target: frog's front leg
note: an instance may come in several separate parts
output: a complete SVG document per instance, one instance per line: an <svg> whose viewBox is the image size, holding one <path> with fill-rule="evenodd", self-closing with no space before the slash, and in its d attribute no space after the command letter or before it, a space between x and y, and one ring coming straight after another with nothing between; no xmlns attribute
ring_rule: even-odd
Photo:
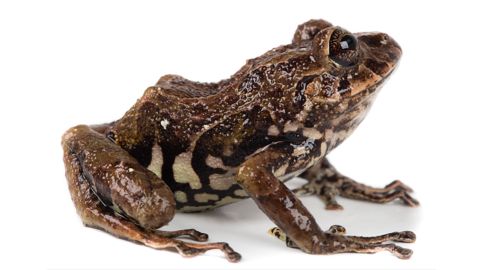
<svg viewBox="0 0 480 270"><path fill-rule="evenodd" d="M334 199L339 195L343 197L356 199L379 203L386 203L394 200L399 199L405 204L409 206L418 206L418 201L411 197L409 193L413 190L398 180L394 181L382 188L376 188L361 184L339 173L330 163L325 157L324 159L300 175L300 177L309 181L301 187L293 190L297 195L315 194L322 198L326 204L326 209L333 210L339 210L344 208Z"/></svg>
<svg viewBox="0 0 480 270"><path fill-rule="evenodd" d="M211 249L221 249L230 261L238 261L241 257L225 243L196 243L181 241L173 237L185 236L197 241L207 241L208 235L192 229L175 231L160 231L154 230L166 224L174 217L175 207L175 202L172 192L164 182L154 174L142 166L121 147L113 143L102 134L96 132L104 130L102 126L94 126L95 130L87 126L77 126L67 131L62 138L67 179L70 192L77 211L86 226L98 228L108 232L118 237L143 244L152 248L161 249L173 248L185 256L195 256Z"/></svg>
<svg viewBox="0 0 480 270"><path fill-rule="evenodd" d="M240 167L236 179L239 183L254 200L261 210L285 233L289 240L289 246L297 247L305 252L315 254L328 254L352 252L359 253L373 253L384 250L390 251L399 258L410 258L412 251L384 241L407 242L413 242L415 238L414 232L396 232L379 236L371 237L343 236L344 228L338 225L333 226L329 231L322 231L313 217L296 196L278 179L274 175L273 171L282 165L289 162L292 150L290 144L277 144L245 161Z"/></svg>

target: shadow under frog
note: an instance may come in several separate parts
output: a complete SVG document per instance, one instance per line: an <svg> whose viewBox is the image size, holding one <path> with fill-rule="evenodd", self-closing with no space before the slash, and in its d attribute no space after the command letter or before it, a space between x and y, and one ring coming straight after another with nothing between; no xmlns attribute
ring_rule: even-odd
<svg viewBox="0 0 480 270"><path fill-rule="evenodd" d="M256 58L250 60L231 77L216 83L193 82L176 75L165 75L153 86L148 88L144 94L120 120L108 124L92 126L79 125L67 130L62 139L66 171L70 192L78 213L85 225L101 229L119 237L159 249L173 248L185 256L195 256L211 249L221 249L230 261L238 261L241 256L225 243L198 243L207 241L208 235L192 229L173 231L155 230L173 219L175 211L196 212L213 208L251 197L258 206L278 227L272 230L273 234L286 241L287 245L312 254L327 254L351 252L368 253L387 250L400 258L409 258L413 252L391 242L415 242L415 234L409 231L397 232L372 237L346 236L344 227L335 224L328 230L321 230L315 220L295 195L314 194L324 201L327 209L342 209L335 196L340 196L380 203L384 203L399 199L409 206L415 206L419 203L408 194L413 190L397 180L382 188L368 187L340 174L327 160L326 155L348 137L364 118L381 86L395 68L401 55L401 49L393 39L382 33L350 33L323 20L311 20L298 27L290 44L275 48ZM282 183L298 175L308 181L301 187L291 191ZM178 240L179 236L190 238L193 242Z"/></svg>

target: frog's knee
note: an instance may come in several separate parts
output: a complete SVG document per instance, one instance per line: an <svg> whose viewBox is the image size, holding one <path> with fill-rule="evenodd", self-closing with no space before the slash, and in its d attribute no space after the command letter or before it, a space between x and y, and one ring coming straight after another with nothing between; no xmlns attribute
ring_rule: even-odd
<svg viewBox="0 0 480 270"><path fill-rule="evenodd" d="M273 175L266 170L260 165L252 165L255 163L247 161L239 170L236 177L236 181L247 191L251 194L258 196L262 196L270 193L278 188L279 182Z"/></svg>
<svg viewBox="0 0 480 270"><path fill-rule="evenodd" d="M125 213L130 218L137 222L142 228L153 229L159 228L169 223L173 219L175 212L175 201L172 193L162 181L161 183L151 184L155 187L148 187L139 192L132 193L118 192L116 190L112 190L112 199L116 211L120 210L121 213Z"/></svg>
<svg viewBox="0 0 480 270"><path fill-rule="evenodd" d="M66 146L77 139L78 139L78 137L93 131L87 126L85 125L78 125L68 129L62 136L62 144L64 147Z"/></svg>

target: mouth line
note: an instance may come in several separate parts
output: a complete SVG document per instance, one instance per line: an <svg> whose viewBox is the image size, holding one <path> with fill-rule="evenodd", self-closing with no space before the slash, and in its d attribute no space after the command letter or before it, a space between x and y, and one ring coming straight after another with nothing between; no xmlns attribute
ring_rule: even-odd
<svg viewBox="0 0 480 270"><path fill-rule="evenodd" d="M352 109L369 98L371 97L371 95L376 93L379 86L380 86L384 83L387 78L388 80L388 75L394 70L392 70L384 77L383 77L373 85L349 97L350 99L354 98L358 98L360 99L355 106L352 107ZM363 96L363 97L360 96L364 95Z"/></svg>

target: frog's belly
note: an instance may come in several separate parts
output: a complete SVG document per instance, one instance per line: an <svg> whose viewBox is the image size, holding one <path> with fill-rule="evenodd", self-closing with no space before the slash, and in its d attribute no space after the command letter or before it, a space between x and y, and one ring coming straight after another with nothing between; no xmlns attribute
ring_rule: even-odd
<svg viewBox="0 0 480 270"><path fill-rule="evenodd" d="M247 193L242 188L242 187L235 183L233 177L235 170L233 169L224 174L210 174L206 180L204 176L200 181L200 186L197 188L192 188L192 186L186 186L180 190L173 191L177 204L177 210L183 212L197 212L211 209L228 204L236 202L249 197Z"/></svg>
<svg viewBox="0 0 480 270"><path fill-rule="evenodd" d="M202 165L206 170L195 170L191 164L200 161L194 160L191 152L185 152L180 154L175 157L173 163L167 164L163 159L163 155L161 147L156 143L152 149L152 158L150 163L147 168L161 178L171 189L175 197L177 210L184 212L198 212L214 208L235 202L249 197L242 187L235 183L234 176L238 172L238 167L233 167L225 166L221 159L209 155L206 159L202 160ZM285 172L287 167L285 164L281 169L274 174L283 182L298 175L305 170L300 170L286 174ZM161 175L166 171L170 171L174 174Z"/></svg>
<svg viewBox="0 0 480 270"><path fill-rule="evenodd" d="M191 187L187 187L187 189L174 191L174 193L177 204L177 210L181 212L198 212L211 209L242 200L249 197L248 195L241 186L235 183L233 177L237 169L233 169L222 175L218 174L214 174L210 175L208 183L206 183L199 189L192 189ZM279 176L279 179L284 182L301 174L306 169L304 169Z"/></svg>

